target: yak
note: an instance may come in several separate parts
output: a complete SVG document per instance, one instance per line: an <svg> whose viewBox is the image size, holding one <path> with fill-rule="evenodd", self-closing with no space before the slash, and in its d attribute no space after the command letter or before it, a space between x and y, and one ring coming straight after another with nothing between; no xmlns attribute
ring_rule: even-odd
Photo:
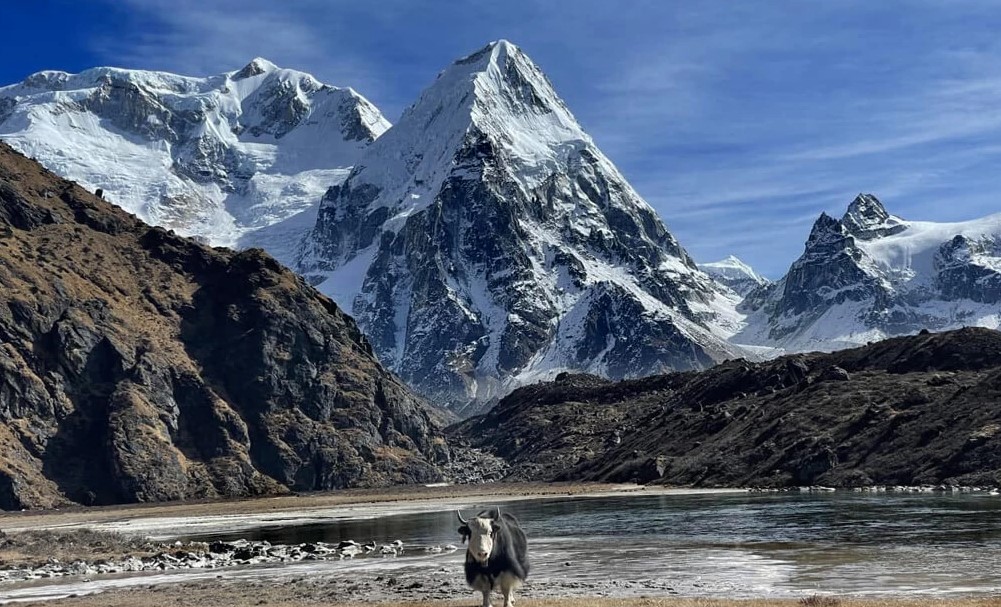
<svg viewBox="0 0 1001 607"><path fill-rule="evenodd" d="M467 521L458 510L457 515L461 525L458 530L464 542L469 541L464 566L466 580L470 587L483 593L483 607L490 607L490 592L496 588L504 595L504 607L514 607L514 590L522 584L529 574L528 548L527 539L516 518L507 512L502 514L498 508L483 512Z"/></svg>

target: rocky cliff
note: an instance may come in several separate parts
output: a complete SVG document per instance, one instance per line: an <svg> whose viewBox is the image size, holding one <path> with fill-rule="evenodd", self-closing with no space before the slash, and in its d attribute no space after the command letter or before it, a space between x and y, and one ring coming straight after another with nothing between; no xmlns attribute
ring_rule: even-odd
<svg viewBox="0 0 1001 607"><path fill-rule="evenodd" d="M234 251L210 248L144 223L0 144L0 507L6 509L47 507L69 502L96 504L241 495L439 480L436 464L450 454L425 404L379 365L357 326L330 301L260 250Z"/></svg>
<svg viewBox="0 0 1001 607"><path fill-rule="evenodd" d="M838 486L948 484L1001 485L1001 332L972 327L951 332L893 338L869 346L827 354L793 355L758 364L734 359L706 371L671 374L614 383L591 376L565 375L553 382L520 388L487 413L450 427L453 438L504 457L513 467L509 478L541 480L598 480L704 486L787 486L821 484Z"/></svg>

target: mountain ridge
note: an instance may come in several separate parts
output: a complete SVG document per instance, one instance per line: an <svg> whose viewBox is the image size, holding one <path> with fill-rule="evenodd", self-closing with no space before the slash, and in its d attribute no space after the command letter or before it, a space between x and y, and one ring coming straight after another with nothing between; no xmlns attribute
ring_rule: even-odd
<svg viewBox="0 0 1001 607"><path fill-rule="evenodd" d="M571 368L616 376L674 367L705 366L740 349L725 342L733 296L699 269L647 203L637 194L581 128L540 69L516 46L502 39L446 67L393 127L368 148L345 181L326 192L315 228L295 267L357 317L383 361L424 393L453 403L465 399L487 401L514 385Z"/></svg>
<svg viewBox="0 0 1001 607"><path fill-rule="evenodd" d="M74 74L47 70L27 77L24 81L0 88L0 138L54 170L92 190L101 188L108 199L148 222L226 246L252 246L256 230L313 211L325 188L343 178L361 150L390 126L375 107L352 89L325 85L304 72L280 68L258 57L239 70L202 78L159 72L100 67ZM295 246L272 241L267 244L280 256Z"/></svg>
<svg viewBox="0 0 1001 607"><path fill-rule="evenodd" d="M819 485L847 488L887 485L974 486L993 488L1001 486L1001 333L993 329L971 328L891 338L865 346L828 353L796 354L756 363L737 358L708 369L613 382L588 375L565 374L551 382L518 388L487 413L452 425L446 430L453 443L465 443L505 459L511 466L506 480L627 482L705 487L757 487L780 488Z"/></svg>
<svg viewBox="0 0 1001 607"><path fill-rule="evenodd" d="M800 351L813 349L832 350L927 329L935 331L972 326L998 327L1001 323L1001 213L963 222L942 223L905 220L890 214L873 194L859 194L839 221L823 212L813 226L802 256L792 264L788 273L778 281L751 291L739 308L747 314L748 325L733 339L746 343Z"/></svg>

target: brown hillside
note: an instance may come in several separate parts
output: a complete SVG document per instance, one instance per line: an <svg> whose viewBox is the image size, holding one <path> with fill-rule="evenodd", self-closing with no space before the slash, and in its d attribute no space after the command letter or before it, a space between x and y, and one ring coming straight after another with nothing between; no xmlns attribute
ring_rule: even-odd
<svg viewBox="0 0 1001 607"><path fill-rule="evenodd" d="M425 404L378 364L353 321L301 279L258 249L241 252L209 248L143 222L43 169L0 142L0 509L48 507L69 501L88 504L179 499L438 480L435 461L449 455Z"/></svg>

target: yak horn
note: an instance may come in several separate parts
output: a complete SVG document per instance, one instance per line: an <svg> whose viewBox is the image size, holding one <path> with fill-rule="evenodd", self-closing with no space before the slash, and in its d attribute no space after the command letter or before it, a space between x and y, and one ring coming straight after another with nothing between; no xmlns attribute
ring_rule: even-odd
<svg viewBox="0 0 1001 607"><path fill-rule="evenodd" d="M461 515L461 511L456 509L456 513L459 521L464 525L468 524L468 523Z"/></svg>

